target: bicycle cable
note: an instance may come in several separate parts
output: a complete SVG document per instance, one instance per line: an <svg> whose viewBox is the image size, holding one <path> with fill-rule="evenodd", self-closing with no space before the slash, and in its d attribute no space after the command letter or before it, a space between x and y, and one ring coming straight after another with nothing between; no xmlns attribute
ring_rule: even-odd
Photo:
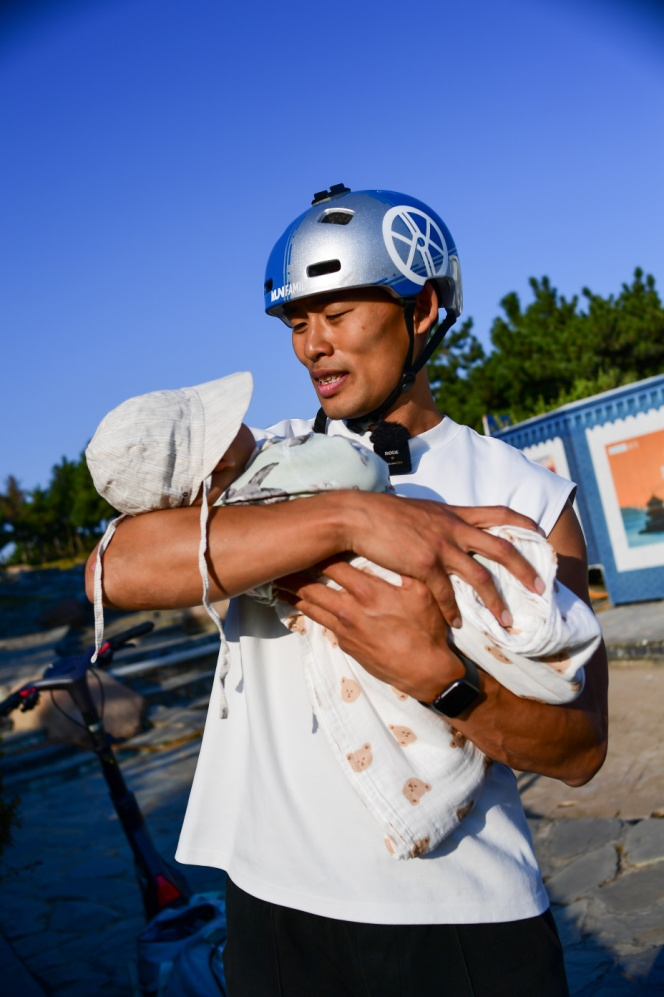
<svg viewBox="0 0 664 997"><path fill-rule="evenodd" d="M64 709L57 701L54 694L55 690L50 690L51 701L54 707L67 719L80 728L87 731L86 725L77 720ZM100 694L100 702L99 711L101 723L103 722L105 703L105 692L103 684L99 675L96 669L90 668L87 670L94 675L98 683Z"/></svg>

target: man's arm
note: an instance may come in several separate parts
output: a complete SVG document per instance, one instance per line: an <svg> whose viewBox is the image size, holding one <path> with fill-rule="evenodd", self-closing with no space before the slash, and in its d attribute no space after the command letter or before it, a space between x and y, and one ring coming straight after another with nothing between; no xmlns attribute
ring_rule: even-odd
<svg viewBox="0 0 664 997"><path fill-rule="evenodd" d="M341 592L299 576L281 580L290 601L308 616L335 632L341 647L359 661L371 673L421 701L430 703L446 685L463 675L463 667L447 644L447 625L427 585L408 577L399 588L339 561L327 567L324 572L342 586ZM586 783L603 764L607 743L607 702L608 674L605 649L602 644L586 667L586 685L580 697L570 704L553 706L516 697L485 672L481 672L482 696L473 707L451 722L490 757L518 769L555 777L574 787ZM568 504L548 538L559 555L558 577L565 585L589 603L585 543L573 508Z"/></svg>
<svg viewBox="0 0 664 997"><path fill-rule="evenodd" d="M309 498L263 506L217 507L210 510L208 549L211 600L235 595L277 577L307 569L322 560L349 550L399 573L427 583L445 619L452 625L459 615L448 574L455 573L470 582L499 620L506 609L488 573L470 554L475 551L503 564L531 590L536 590L538 582L535 571L507 541L488 535L481 527L505 523L537 529L531 520L503 507L457 509L438 502L402 498L385 494L348 491L322 494ZM201 582L198 570L199 511L196 507L147 513L122 521L102 560L105 604L121 608L169 608L195 605L201 600ZM86 577L88 596L93 594L94 551L88 562Z"/></svg>

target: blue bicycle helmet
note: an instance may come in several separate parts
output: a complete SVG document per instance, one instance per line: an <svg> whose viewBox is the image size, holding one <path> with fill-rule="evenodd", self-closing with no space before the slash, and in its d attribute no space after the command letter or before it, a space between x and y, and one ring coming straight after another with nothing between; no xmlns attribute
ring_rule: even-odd
<svg viewBox="0 0 664 997"><path fill-rule="evenodd" d="M272 250L266 269L264 289L266 313L280 318L289 326L285 305L301 298L341 289L382 287L402 304L409 338L409 350L398 381L393 390L373 412L361 414L346 424L354 431L361 432L378 423L385 430L383 418L399 396L413 386L418 371L424 366L462 311L462 288L458 252L449 230L439 215L421 201L401 193L383 190L352 191L342 183L314 195L312 205L287 228ZM426 345L414 361L414 313L416 296L428 281L436 289L439 305L446 310L445 320L434 328ZM324 431L326 413L321 409L316 418L315 431ZM386 442L379 449L372 435L376 452L391 453ZM411 470L409 458L403 461L404 469ZM407 438L407 430L398 427Z"/></svg>
<svg viewBox="0 0 664 997"><path fill-rule="evenodd" d="M461 275L456 247L447 226L431 208L413 197L392 191L376 190L352 192L341 183L315 195L311 206L289 226L273 248L267 264L264 287L266 312L287 322L283 305L300 298L342 288L382 287L398 299L414 298L428 280L435 287L441 307L458 317L462 309Z"/></svg>

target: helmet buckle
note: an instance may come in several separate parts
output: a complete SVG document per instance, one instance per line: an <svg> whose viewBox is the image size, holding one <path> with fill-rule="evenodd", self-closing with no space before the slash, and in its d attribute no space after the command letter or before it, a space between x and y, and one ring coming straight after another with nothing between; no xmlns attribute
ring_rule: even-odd
<svg viewBox="0 0 664 997"><path fill-rule="evenodd" d="M415 382L416 378L416 374L412 371L408 371L402 375L401 384L401 393L405 393L410 390L413 386Z"/></svg>

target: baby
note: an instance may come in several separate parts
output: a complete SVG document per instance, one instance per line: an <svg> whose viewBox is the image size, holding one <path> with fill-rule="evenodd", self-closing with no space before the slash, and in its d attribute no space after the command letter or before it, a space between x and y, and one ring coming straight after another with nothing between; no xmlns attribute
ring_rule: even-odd
<svg viewBox="0 0 664 997"><path fill-rule="evenodd" d="M206 561L208 507L213 504L267 503L352 487L369 491L393 491L385 463L371 452L348 439L307 436L262 441L258 446L250 429L242 422L251 398L253 380L249 372L240 372L195 387L153 392L127 400L104 417L86 450L86 459L97 491L121 514L109 524L99 546L95 572L95 660L103 639L102 573L103 555L119 523L124 517L158 509L201 505L201 536L199 548L199 565L203 586L203 603L223 634L222 624L208 599L209 579ZM249 593L260 601L275 604L270 583ZM308 442L307 451L292 448Z"/></svg>
<svg viewBox="0 0 664 997"><path fill-rule="evenodd" d="M228 710L223 684L229 667L229 653L220 618L208 600L209 582L206 560L208 505L271 503L346 488L393 493L387 466L378 456L347 437L315 434L263 440L259 445L243 422L252 392L252 375L243 371L193 388L155 392L125 401L104 418L85 454L96 488L122 515L110 524L99 546L95 577L95 638L97 651L103 641L102 559L116 526L123 517L159 508L201 504L199 559L204 605L220 631L221 641L218 675L222 686L222 718ZM339 648L334 634L274 598L271 582L246 594L274 607L283 624L304 642L305 678L315 716L348 780L382 827L386 848L399 859L413 857L434 849L470 811L481 790L488 759L443 718L365 671L362 666ZM449 636L459 648L516 694L558 703L572 700L582 688L583 664L599 641L599 627L585 605L555 581L555 554L536 532L510 529L510 538L536 566L548 588L542 597L527 592L507 573L488 562L515 620L510 633L503 632L469 586L453 577L464 625ZM351 564L400 586L400 577L361 558L351 557Z"/></svg>

